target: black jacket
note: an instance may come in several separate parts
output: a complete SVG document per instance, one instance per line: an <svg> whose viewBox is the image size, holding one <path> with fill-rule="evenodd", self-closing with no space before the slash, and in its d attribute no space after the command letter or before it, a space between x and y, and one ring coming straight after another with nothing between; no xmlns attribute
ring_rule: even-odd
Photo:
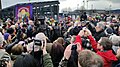
<svg viewBox="0 0 120 67"><path fill-rule="evenodd" d="M95 37L96 41L100 41L98 40L102 37L106 37L106 35L104 31L105 30L100 30L102 31L96 32L94 35L94 39Z"/></svg>

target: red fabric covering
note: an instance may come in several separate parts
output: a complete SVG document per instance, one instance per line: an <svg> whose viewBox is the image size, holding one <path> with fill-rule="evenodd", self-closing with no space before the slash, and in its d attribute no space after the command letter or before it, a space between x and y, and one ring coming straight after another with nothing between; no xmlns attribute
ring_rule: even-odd
<svg viewBox="0 0 120 67"><path fill-rule="evenodd" d="M82 44L81 38L82 37L78 35L77 34L76 39L74 43L78 43L77 42L81 44Z"/></svg>
<svg viewBox="0 0 120 67"><path fill-rule="evenodd" d="M118 61L117 60L116 56L112 53L112 50L111 50L104 52L98 51L97 54L101 56L103 59L104 63L104 67L111 67L112 65L113 60L114 61Z"/></svg>
<svg viewBox="0 0 120 67"><path fill-rule="evenodd" d="M97 49L97 43L91 35L87 37L90 39L90 43L91 43L93 48L97 53L97 54L101 56L104 62L104 67L111 67L113 61L117 61L117 60L116 56L112 53L112 50L107 50L109 51L102 52Z"/></svg>
<svg viewBox="0 0 120 67"><path fill-rule="evenodd" d="M77 35L76 38L75 42L73 43L79 43L81 46L81 48L83 51L82 44L81 36Z"/></svg>

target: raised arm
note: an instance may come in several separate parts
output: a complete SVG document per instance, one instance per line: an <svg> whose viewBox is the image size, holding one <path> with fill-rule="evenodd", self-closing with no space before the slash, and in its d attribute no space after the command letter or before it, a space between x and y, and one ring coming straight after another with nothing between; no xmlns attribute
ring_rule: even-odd
<svg viewBox="0 0 120 67"><path fill-rule="evenodd" d="M92 36L92 34L90 30L86 29L85 32L85 36L87 36L90 41L91 44L93 49L97 52L98 51L97 46L97 42L96 41Z"/></svg>

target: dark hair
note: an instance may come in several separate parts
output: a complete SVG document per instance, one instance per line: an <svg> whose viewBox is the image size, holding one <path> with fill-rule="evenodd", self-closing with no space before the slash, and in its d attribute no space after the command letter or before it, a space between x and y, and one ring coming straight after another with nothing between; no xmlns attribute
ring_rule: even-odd
<svg viewBox="0 0 120 67"><path fill-rule="evenodd" d="M7 34L8 33L12 34L14 31L14 29L12 28L8 28L7 30Z"/></svg>
<svg viewBox="0 0 120 67"><path fill-rule="evenodd" d="M101 42L99 44L103 46L104 50L111 50L112 48L112 41L110 41L108 37L101 37Z"/></svg>
<svg viewBox="0 0 120 67"><path fill-rule="evenodd" d="M15 62L14 61L13 67L37 67L36 61L35 61L33 56L29 55L20 55L22 56L18 56L18 57Z"/></svg>

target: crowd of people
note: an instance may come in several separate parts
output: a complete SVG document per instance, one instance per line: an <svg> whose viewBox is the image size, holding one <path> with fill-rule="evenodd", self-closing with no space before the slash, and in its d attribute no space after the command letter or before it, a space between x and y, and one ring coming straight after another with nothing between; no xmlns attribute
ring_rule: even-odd
<svg viewBox="0 0 120 67"><path fill-rule="evenodd" d="M74 20L70 17L65 18L61 21L58 22L54 20L54 17L49 19L45 17L46 18L38 18L33 20L25 18L19 17L18 20L8 18L6 21L0 21L1 24L0 29L0 67L120 67L120 17L115 15L101 14L97 14L94 16L87 16L86 13L81 14L83 15L77 17Z"/></svg>

